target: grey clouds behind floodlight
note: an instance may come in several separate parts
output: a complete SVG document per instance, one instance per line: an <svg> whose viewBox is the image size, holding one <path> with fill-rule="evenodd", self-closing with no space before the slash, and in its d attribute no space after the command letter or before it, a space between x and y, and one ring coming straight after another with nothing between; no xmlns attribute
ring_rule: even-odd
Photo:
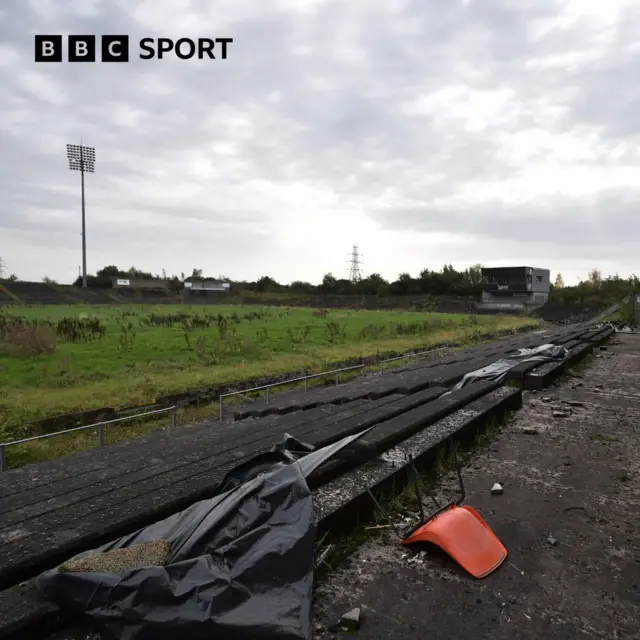
<svg viewBox="0 0 640 640"><path fill-rule="evenodd" d="M99 150L99 172L86 176L88 271L112 264L174 274L197 268L238 278L319 281L327 270L345 278L351 245L358 244L367 257L365 274L376 271L387 277L444 265L527 263L561 271L567 283L594 267L625 275L635 270L640 192L640 53L636 41L640 26L640 5L631 0L588 1L432 0L364 2L265 0L258 4L237 1L84 1L5 0L0 7L0 137L2 144L0 251L9 269L23 278L73 280L81 260L79 178L68 170L64 145L81 143ZM232 37L227 61L136 60L126 64L33 64L33 36L37 33L128 33L136 43L141 37Z"/></svg>

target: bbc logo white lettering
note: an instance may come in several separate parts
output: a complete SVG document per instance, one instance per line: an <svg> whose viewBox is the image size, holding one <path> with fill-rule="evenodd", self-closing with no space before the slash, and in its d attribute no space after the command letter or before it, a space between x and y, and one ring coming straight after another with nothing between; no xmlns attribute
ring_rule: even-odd
<svg viewBox="0 0 640 640"><path fill-rule="evenodd" d="M54 56L55 54L55 47L53 42L49 41L45 41L42 43L42 47L41 52L43 56L48 56L46 57Z"/></svg>
<svg viewBox="0 0 640 640"><path fill-rule="evenodd" d="M139 58L145 60L155 59L162 60L170 53L183 60L188 60L193 58L214 60L218 59L227 60L229 44L233 43L233 38L191 38L183 37L176 40L169 38L142 38L139 42L140 51ZM96 62L97 37L100 37L100 58L102 62L129 62L129 35L68 35L67 40L67 58L69 62ZM35 35L35 53L34 58L36 62L63 62L63 35Z"/></svg>
<svg viewBox="0 0 640 640"><path fill-rule="evenodd" d="M95 62L96 58L96 37L93 35L68 35L68 58L69 62Z"/></svg>
<svg viewBox="0 0 640 640"><path fill-rule="evenodd" d="M35 62L62 62L62 35L35 35Z"/></svg>
<svg viewBox="0 0 640 640"><path fill-rule="evenodd" d="M87 56L89 52L88 51L88 46L86 42L79 41L75 43L76 47L75 55L78 57L83 56Z"/></svg>
<svg viewBox="0 0 640 640"><path fill-rule="evenodd" d="M101 58L102 62L129 62L129 37L126 35L103 35L101 38Z"/></svg>

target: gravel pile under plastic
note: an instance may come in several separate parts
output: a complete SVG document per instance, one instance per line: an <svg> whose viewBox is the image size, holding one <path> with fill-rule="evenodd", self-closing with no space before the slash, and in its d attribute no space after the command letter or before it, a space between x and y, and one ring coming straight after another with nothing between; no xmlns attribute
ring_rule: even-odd
<svg viewBox="0 0 640 640"><path fill-rule="evenodd" d="M61 572L103 572L114 573L151 566L163 566L169 563L171 555L171 546L165 539L138 544L128 548L118 549L81 558L64 563L57 570Z"/></svg>

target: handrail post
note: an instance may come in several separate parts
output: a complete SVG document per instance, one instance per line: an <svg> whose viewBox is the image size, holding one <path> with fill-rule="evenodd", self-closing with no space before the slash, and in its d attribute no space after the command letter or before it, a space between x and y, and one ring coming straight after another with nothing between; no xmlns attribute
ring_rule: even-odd
<svg viewBox="0 0 640 640"><path fill-rule="evenodd" d="M219 419L221 423L223 421L224 401L224 396L221 394L219 398Z"/></svg>
<svg viewBox="0 0 640 640"><path fill-rule="evenodd" d="M4 473L7 469L6 451L6 447L4 444L0 444L0 471Z"/></svg>
<svg viewBox="0 0 640 640"><path fill-rule="evenodd" d="M339 370L337 370L335 376L335 381L336 385L339 385Z"/></svg>
<svg viewBox="0 0 640 640"><path fill-rule="evenodd" d="M269 402L269 391L270 387L268 385L266 388L266 404L270 403Z"/></svg>
<svg viewBox="0 0 640 640"><path fill-rule="evenodd" d="M177 408L175 405L171 410L171 429L175 429L177 425Z"/></svg>
<svg viewBox="0 0 640 640"><path fill-rule="evenodd" d="M98 429L99 446L100 448L104 447L104 424L99 422Z"/></svg>

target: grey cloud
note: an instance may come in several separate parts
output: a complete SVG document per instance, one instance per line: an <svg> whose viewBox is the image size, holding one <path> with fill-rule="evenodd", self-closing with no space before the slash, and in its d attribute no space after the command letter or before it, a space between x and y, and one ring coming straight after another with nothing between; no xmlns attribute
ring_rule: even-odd
<svg viewBox="0 0 640 640"><path fill-rule="evenodd" d="M610 43L594 52L592 44L600 26L597 18L582 19L560 29L552 25L566 4L555 0L409 0L405 2L320 1L315 12L293 11L283 2L244 2L192 0L177 14L179 3L104 1L66 3L65 8L42 1L5 0L0 15L0 84L0 134L4 150L0 186L5 197L0 215L0 253L23 277L42 277L41 269L23 255L3 256L2 229L21 234L32 247L58 242L62 263L76 264L79 199L78 176L67 171L64 143L82 140L97 147L97 174L86 179L92 250L101 255L136 255L128 260L157 271L163 241L177 272L188 270L191 263L224 258L228 274L247 278L275 272L316 280L335 267L336 253L324 264L302 264L282 252L291 215L304 222L316 203L303 197L289 200L290 185L306 185L312 193L324 193L335 208L368 213L369 268L391 277L403 270L402 259L381 258L388 228L422 234L426 248L435 230L483 240L489 257L500 244L520 243L531 251L540 246L568 246L567 254L578 256L588 246L592 256L615 259L635 228L638 187L572 197L550 194L516 205L505 199L487 203L459 200L477 185L502 183L526 175L532 163L545 163L550 149L533 150L527 161L515 162L509 152L517 149L515 133L538 128L562 139L566 132L589 139L593 159L571 161L612 168L637 163L639 156L640 54L630 48L640 27L640 12L630 3L619 15ZM34 33L129 33L134 41L144 36L230 36L235 39L226 61L133 60L127 65L87 64L37 65L32 62ZM434 97L453 84L465 88L459 97L443 99L435 110L409 113L409 103ZM469 118L483 121L481 95L500 91L509 97L477 127L469 128ZM301 231L300 243L323 242L353 244L336 230L333 236ZM571 54L573 62L552 65L553 59Z"/></svg>
<svg viewBox="0 0 640 640"><path fill-rule="evenodd" d="M523 205L499 203L479 204L472 207L447 208L436 205L392 207L374 212L387 228L400 228L419 233L445 232L455 229L463 230L462 235L485 241L498 243L518 240L535 250L535 245L557 246L564 250L572 247L592 257L595 250L602 258L606 255L632 257L635 253L636 238L640 235L640 218L634 213L640 210L640 192L609 190L589 199L557 198L539 203L533 202Z"/></svg>

